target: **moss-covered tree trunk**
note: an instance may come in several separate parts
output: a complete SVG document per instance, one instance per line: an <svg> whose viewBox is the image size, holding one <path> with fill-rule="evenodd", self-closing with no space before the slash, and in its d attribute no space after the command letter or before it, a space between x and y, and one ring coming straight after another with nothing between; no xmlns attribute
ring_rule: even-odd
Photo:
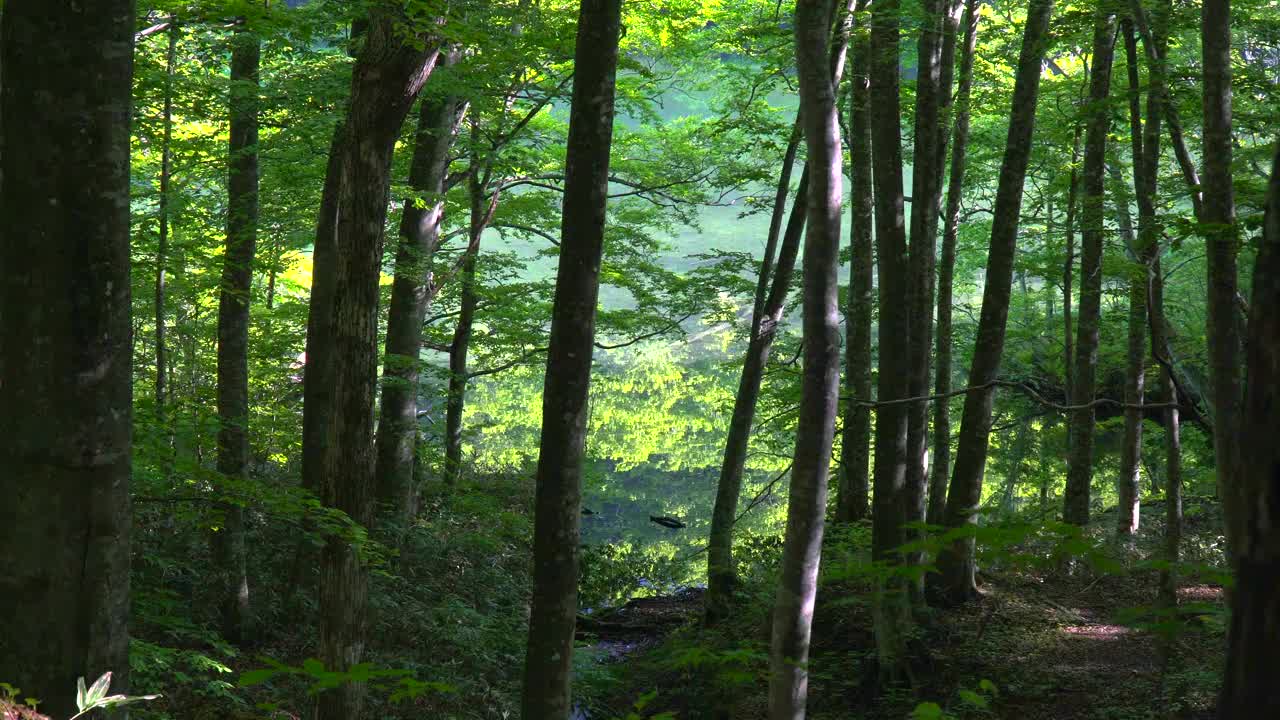
<svg viewBox="0 0 1280 720"><path fill-rule="evenodd" d="M839 392L839 342L838 280L841 214L843 198L840 130L836 102L839 73L832 74L824 60L831 19L826 0L800 0L795 11L797 71L811 185L807 198L807 225L803 264L803 374L780 579L774 607L770 659L769 720L803 720L806 711L809 649L826 508L827 486Z"/></svg>
<svg viewBox="0 0 1280 720"><path fill-rule="evenodd" d="M1081 217L1081 277L1071 402L1076 408L1070 412L1068 463L1063 516L1065 522L1085 526L1089 520L1093 461L1095 409L1093 405L1098 355L1102 278L1102 260L1104 244L1106 143L1111 123L1111 115L1108 101L1116 35L1116 20L1114 12L1104 6L1095 11L1092 58L1082 178Z"/></svg>
<svg viewBox="0 0 1280 720"><path fill-rule="evenodd" d="M583 0L579 15L574 64L575 69L567 143L560 253L543 395L543 416L536 481L532 602L523 680L521 717L525 720L564 720L572 712L570 687L577 600L582 463L586 434L596 312L607 205L609 164L614 116L615 83L621 22L621 0Z"/></svg>
<svg viewBox="0 0 1280 720"><path fill-rule="evenodd" d="M76 679L114 671L113 692L127 690L130 568L131 373L130 276L130 131L134 10L131 0L86 0L75 3L9 0L0 19L0 66L5 71L0 103L0 352L0 560L0 677L41 701L40 711L61 719L74 715Z"/></svg>
<svg viewBox="0 0 1280 720"><path fill-rule="evenodd" d="M988 386L966 393L954 469L948 494L944 522L952 529L974 522L981 494L991 426L994 389L988 385L997 377L1003 353L1024 184L1031 150L1041 69L1053 7L1053 0L1032 0L1029 7L1017 68L1005 154L998 181L985 284L973 360L967 382L971 387ZM939 570L934 595L948 604L963 602L976 593L974 541L970 538L957 541L941 550L937 563Z"/></svg>

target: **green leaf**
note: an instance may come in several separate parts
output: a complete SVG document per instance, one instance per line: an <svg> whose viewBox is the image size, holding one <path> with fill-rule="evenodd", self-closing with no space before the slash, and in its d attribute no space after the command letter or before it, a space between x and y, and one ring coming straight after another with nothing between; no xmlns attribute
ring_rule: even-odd
<svg viewBox="0 0 1280 720"><path fill-rule="evenodd" d="M967 689L961 689L957 692L963 702L973 707L986 710L989 706L989 702L985 696Z"/></svg>
<svg viewBox="0 0 1280 720"><path fill-rule="evenodd" d="M241 687L247 687L263 683L277 675L279 671L275 669L268 668L248 671L241 674L236 684Z"/></svg>
<svg viewBox="0 0 1280 720"><path fill-rule="evenodd" d="M89 689L87 693L86 700L89 706L97 705L100 700L105 697L110 685L112 674L109 670L98 678Z"/></svg>
<svg viewBox="0 0 1280 720"><path fill-rule="evenodd" d="M937 703L929 702L924 702L917 705L912 714L912 720L943 720L944 716L942 709Z"/></svg>
<svg viewBox="0 0 1280 720"><path fill-rule="evenodd" d="M84 679L83 677L79 677L77 681L77 694L76 699L77 709L82 712L88 708L87 699L87 691Z"/></svg>

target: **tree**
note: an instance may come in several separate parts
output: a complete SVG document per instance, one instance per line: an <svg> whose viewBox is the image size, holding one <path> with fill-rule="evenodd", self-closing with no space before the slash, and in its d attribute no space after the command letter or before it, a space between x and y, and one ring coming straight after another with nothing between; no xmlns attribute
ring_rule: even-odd
<svg viewBox="0 0 1280 720"><path fill-rule="evenodd" d="M871 399L873 296L873 201L869 98L869 38L864 23L856 28L857 36L853 41L849 85L849 157L852 213L850 224L850 278L846 326L846 361L844 391L847 396L843 420L839 485L835 518L837 522L854 522L868 517L871 405L852 401ZM860 3L855 10L861 11L866 3Z"/></svg>
<svg viewBox="0 0 1280 720"><path fill-rule="evenodd" d="M961 24L964 34L957 92L949 177L946 200L942 246L938 272L935 394L939 396L934 409L934 444L929 491L927 522L932 525L944 523L951 448L950 399L952 367L952 317L953 289L960 207L963 195L970 121L970 98L973 80L973 66L979 16L976 0L966 0Z"/></svg>
<svg viewBox="0 0 1280 720"><path fill-rule="evenodd" d="M376 381L379 284L393 149L406 115L438 59L439 47L434 39L409 36L404 26L409 22L390 6L375 5L370 11L364 42L354 68L347 114L333 147L339 157L329 167L338 173L330 195L332 218L321 217L321 231L332 228L332 236L318 236L318 243L331 243L332 273L315 273L311 312L327 314L332 356L322 376L330 385L324 430L319 492L324 505L340 510L365 528L373 524L373 416ZM319 658L329 670L344 671L360 661L366 628L367 570L359 548L348 538L329 535L321 556ZM318 695L318 720L359 718L363 697L363 686L353 683Z"/></svg>
<svg viewBox="0 0 1280 720"><path fill-rule="evenodd" d="M0 493L0 613L10 620L0 636L0 675L42 701L41 711L64 718L77 712L70 692L78 678L116 672L116 688L127 688L130 569L131 383L129 157L134 17L130 0L96 0L51 5L27 0L9 0L0 19L0 66L5 70L0 106L0 235L0 336Z"/></svg>
<svg viewBox="0 0 1280 720"><path fill-rule="evenodd" d="M1233 149L1232 130L1232 41L1230 0L1209 0L1202 4L1201 24L1203 93L1202 212L1198 218L1206 244L1206 279L1208 290L1206 329L1209 352L1209 371L1216 473L1226 524L1225 531L1229 557L1235 553L1244 510L1238 507L1238 495L1234 479L1238 471L1237 439L1242 431L1239 416L1242 403L1240 353L1241 334L1236 301L1239 292L1237 270L1239 244L1231 166Z"/></svg>
<svg viewBox="0 0 1280 720"><path fill-rule="evenodd" d="M719 478L708 547L708 589L705 601L707 621L712 624L727 616L736 575L732 553L732 537L753 421L766 366L783 317L806 220L810 173L807 165L802 173L771 277L768 271L772 245L776 239L794 156L789 147L780 176L763 266L757 288L757 306L761 310L753 314L752 328L736 395ZM839 84L848 48L852 0L842 0L843 10L827 59L827 67L835 86ZM802 111L797 118L797 129L801 129Z"/></svg>
<svg viewBox="0 0 1280 720"><path fill-rule="evenodd" d="M1108 100L1116 34L1115 12L1101 5L1095 15L1089 101L1087 107L1081 210L1081 283L1072 387L1072 406L1069 435L1068 465L1063 514L1063 521L1078 525L1088 525L1092 474L1095 410L1093 405L1097 369L1102 283L1102 265L1105 212L1104 204L1105 184L1106 144L1111 118Z"/></svg>
<svg viewBox="0 0 1280 720"><path fill-rule="evenodd" d="M414 478L416 448L418 440L418 405L422 328L435 288L431 270L433 257L440 240L445 208L444 195L451 150L463 106L456 96L437 91L422 100L408 183L419 196L406 199L400 224L393 285L388 315L379 421L376 443L378 497L398 525L405 525L413 512L416 492ZM461 52L455 45L442 54L442 67L454 66Z"/></svg>
<svg viewBox="0 0 1280 720"><path fill-rule="evenodd" d="M953 473L947 497L945 523L948 528L961 528L976 521L975 514L979 506L991 427L994 389L990 384L997 378L1003 354L1024 185L1030 156L1041 70L1053 7L1053 0L1032 0L1029 6L1017 67L1005 153L998 181L982 305L968 387L975 388L966 394ZM972 598L976 591L976 559L974 538L960 538L943 548L938 557L937 595L946 603L955 604Z"/></svg>
<svg viewBox="0 0 1280 720"><path fill-rule="evenodd" d="M1274 715L1280 711L1280 689L1269 669L1280 663L1277 613L1280 609L1280 541L1275 510L1280 504L1280 445L1275 440L1275 429L1280 423L1280 317L1276 313L1256 311L1250 314L1248 332L1247 388L1241 421L1242 435L1238 441L1241 474L1239 481L1241 517L1235 561L1235 577L1225 676L1219 701L1218 718L1232 720ZM1263 234L1253 276L1252 308L1275 308L1280 301L1280 147L1278 143L1268 188Z"/></svg>
<svg viewBox="0 0 1280 720"><path fill-rule="evenodd" d="M536 478L533 591L522 695L523 720L562 720L571 714L570 674L577 609L578 555L582 471L600 270L605 226L622 0L582 0L579 14L565 171L560 253L543 395L543 421Z"/></svg>
<svg viewBox="0 0 1280 720"><path fill-rule="evenodd" d="M824 60L831 17L825 0L800 0L795 11L796 61L811 187L806 199L808 220L805 240L803 305L804 367L780 581L773 615L769 717L773 720L803 720L807 696L809 643L817 585L827 498L827 483L838 402L839 372L838 281L842 189L841 144L836 106L836 81Z"/></svg>
<svg viewBox="0 0 1280 720"><path fill-rule="evenodd" d="M250 305L259 213L258 190L258 82L260 59L260 41L254 31L241 27L232 36L227 231L219 300L217 372L217 401L219 421L217 471L228 479L242 482L247 479L250 452L248 432L249 402L248 362ZM243 505L235 501L221 503L222 525L214 535L213 548L218 560L220 607L223 634L230 642L241 642L249 620L250 600L246 568Z"/></svg>
<svg viewBox="0 0 1280 720"><path fill-rule="evenodd" d="M1135 535L1140 519L1140 476L1145 375L1148 343L1148 302L1149 268L1156 248L1148 245L1158 239L1154 235L1141 233L1141 228L1132 249L1136 261L1129 271L1127 355L1124 397L1125 401L1124 434L1121 449L1121 469L1118 484L1117 532L1122 537ZM1126 18L1121 23L1125 42L1128 89L1130 130L1136 194L1142 193L1140 176L1145 173L1144 141L1138 63L1137 42L1132 19ZM1118 197L1115 203L1124 205L1126 216L1128 199ZM1148 117L1147 121L1159 123L1158 115ZM1138 203L1141 217L1144 198L1139 198Z"/></svg>

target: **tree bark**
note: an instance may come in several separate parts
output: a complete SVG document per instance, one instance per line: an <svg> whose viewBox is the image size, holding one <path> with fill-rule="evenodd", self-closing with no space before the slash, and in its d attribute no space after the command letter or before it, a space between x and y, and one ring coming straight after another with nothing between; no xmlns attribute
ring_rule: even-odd
<svg viewBox="0 0 1280 720"><path fill-rule="evenodd" d="M872 235L873 223L873 201L869 98L869 43L865 28L858 28L858 38L853 40L850 74L849 136L851 203L849 304L846 315L846 349L845 392L850 398L870 399L872 391L872 350L874 260ZM871 416L870 406L847 401L844 411L839 482L835 520L839 522L856 522L867 518L869 510L869 475Z"/></svg>
<svg viewBox="0 0 1280 720"><path fill-rule="evenodd" d="M784 312L805 223L810 171L806 165L801 175L794 203L789 214L770 288L760 315L753 318L753 332L749 341L729 429L713 513L708 548L708 588L705 600L705 621L714 624L729 615L736 574L732 553L732 535L742 483L749 440L765 368ZM833 41L828 59L828 68L836 86L842 73L849 37L848 17ZM778 203L771 226L771 236L780 217L781 207ZM847 13L852 4L852 0L841 0Z"/></svg>
<svg viewBox="0 0 1280 720"><path fill-rule="evenodd" d="M1228 555L1233 558L1239 546L1236 541L1245 512L1239 505L1236 476L1243 469L1238 467L1238 439L1243 429L1239 420L1242 398L1239 319L1236 302L1238 292L1237 263L1239 244L1232 180L1232 112L1230 0L1208 0L1202 4L1203 132L1201 229L1205 236L1208 296L1206 334L1208 342L1215 464L1220 499L1223 504Z"/></svg>
<svg viewBox="0 0 1280 720"><path fill-rule="evenodd" d="M422 325L430 304L433 282L431 266L444 217L444 192L450 157L462 105L453 95L434 95L422 101L409 180L415 196L406 198L401 221L386 336L381 401L375 452L379 501L393 524L404 528L412 517L416 508L415 458L418 435L418 405ZM441 61L445 66L455 63L461 52L455 45L442 55Z"/></svg>
<svg viewBox="0 0 1280 720"><path fill-rule="evenodd" d="M1132 20L1127 18L1121 22L1125 41L1128 88L1130 131L1136 194L1139 208L1139 231L1134 250L1136 262L1129 268L1127 352L1124 435L1121 447L1121 469L1118 485L1117 533L1122 537L1135 535L1140 519L1140 479L1144 393L1148 332L1148 300L1151 264L1156 248L1150 244L1158 241L1158 237L1142 231L1152 218L1143 216L1154 199L1144 196L1145 166L1143 122L1139 78L1137 44ZM1147 122L1159 123L1158 114L1148 116Z"/></svg>
<svg viewBox="0 0 1280 720"><path fill-rule="evenodd" d="M952 325L953 286L959 216L966 166L970 117L969 100L972 88L974 55L979 17L976 0L966 0L961 26L964 30L952 147L943 236L938 279L935 395L946 397L951 391L953 330ZM951 447L950 398L940 397L934 408L934 438L927 522L938 526L944 522Z"/></svg>
<svg viewBox="0 0 1280 720"><path fill-rule="evenodd" d="M807 199L807 226L804 251L803 318L804 366L780 580L773 615L769 709L770 720L804 720L808 680L808 658L827 499L827 486L839 392L839 335L838 280L841 213L843 199L840 132L836 106L837 72L834 78L824 61L830 22L827 0L801 0L795 10L796 64L809 167L812 183Z"/></svg>
<svg viewBox="0 0 1280 720"><path fill-rule="evenodd" d="M1006 333L1023 189L1031 150L1041 69L1053 7L1053 0L1031 0L1017 67L1005 153L999 176L983 298L973 359L969 375L968 386L988 386L966 394L952 479L947 498L945 525L955 529L976 521L975 514L980 501L991 426L993 390L989 385L998 376ZM943 548L938 557L935 595L945 603L957 604L976 594L974 540L968 537Z"/></svg>
<svg viewBox="0 0 1280 720"><path fill-rule="evenodd" d="M941 124L943 99L941 58L942 42L943 0L922 0L922 31L918 41L912 187L912 210L910 218L909 274L910 330L908 397L923 397L929 395L934 303L934 275L936 262L938 221L944 163L942 134L937 131ZM908 458L903 501L906 522L924 522L926 510L927 488L929 402L919 401L908 404ZM923 553L916 551L908 554L907 563L917 565L923 561ZM918 593L923 591L922 573L913 585ZM918 539L920 531L907 531L908 539Z"/></svg>
<svg viewBox="0 0 1280 720"><path fill-rule="evenodd" d="M8 620L0 634L0 676L42 701L40 711L59 718L73 716L76 679L115 672L112 691L127 691L130 566L131 375L130 274L130 128L134 7L130 0L87 0L77 3L8 0L0 24L0 64L5 70L0 105L0 300L0 518L0 616Z"/></svg>
<svg viewBox="0 0 1280 720"><path fill-rule="evenodd" d="M571 712L570 680L577 605L578 560L582 464L586 433L595 321L608 192L608 178L621 15L621 0L583 0L579 15L567 144L560 254L543 397L543 420L536 480L533 589L522 693L522 720L564 720Z"/></svg>
<svg viewBox="0 0 1280 720"><path fill-rule="evenodd" d="M1280 424L1280 315L1263 309L1280 307L1280 148L1278 144L1268 189L1263 234L1253 275L1252 311L1248 327L1247 382L1239 442L1240 475L1237 480L1242 502L1236 507L1241 513L1235 561L1235 577L1226 667L1217 717L1228 720L1280 716L1280 684L1275 683L1275 668L1280 666L1280 531L1276 514L1280 504L1280 443L1276 443L1275 430ZM1206 188L1206 210L1221 200L1210 199Z"/></svg>
<svg viewBox="0 0 1280 720"><path fill-rule="evenodd" d="M469 242L460 274L460 311L449 351L449 380L446 402L446 446L444 480L447 485L453 486L460 478L462 459L462 423L467 382L467 360L478 301L476 285L476 266L486 219L485 185L484 168L476 167L471 173L468 181L470 214L469 225ZM472 162L481 163L477 156Z"/></svg>
<svg viewBox="0 0 1280 720"><path fill-rule="evenodd" d="M247 478L250 452L248 433L248 359L250 304L259 211L258 186L258 105L260 40L253 32L242 28L233 33L231 67L227 234L220 287L217 362L217 407L219 419L216 468L223 477L243 483ZM221 501L222 524L212 536L217 575L216 588L224 637L235 644L243 641L250 622L250 597L246 566L243 503Z"/></svg>
<svg viewBox="0 0 1280 720"><path fill-rule="evenodd" d="M320 429L325 447L319 474L321 502L367 527L372 524L374 507L373 408L376 383L379 286L393 147L407 114L440 54L432 39L406 36L403 19L380 7L371 10L364 42L353 72L351 96L338 150L340 158L329 167L338 171L333 219L321 219L322 230L332 221L332 238L318 238L318 242L332 242L332 274L314 276L314 283L333 282L319 294L328 307L314 307L318 299L313 295L313 311L327 314L330 359L323 373L330 384L327 423ZM366 632L367 572L358 547L342 536L327 537L321 558L319 655L327 669L343 672L361 660ZM344 720L360 717L364 687L351 682L317 696L317 720Z"/></svg>
<svg viewBox="0 0 1280 720"><path fill-rule="evenodd" d="M899 47L901 6L899 0L878 0L872 3L869 58L871 107L877 108L871 118L874 196L879 290L879 370L877 380L877 397L880 402L907 398L910 379L910 273L904 224L903 169L901 148ZM902 403L877 407L875 429L872 558L878 561L892 561L892 551L906 540L903 527L907 514L908 415ZM903 681L906 668L905 635L910 618L905 579L895 574L879 580L875 593L873 613L881 680L889 684Z"/></svg>
<svg viewBox="0 0 1280 720"><path fill-rule="evenodd" d="M1098 9L1095 19L1087 126L1085 140L1081 213L1081 284L1074 366L1072 405L1084 406L1072 411L1069 428L1068 464L1063 515L1064 522L1084 526L1089 522L1093 456L1095 409L1090 403L1094 399L1100 323L1104 221L1106 144L1111 118L1108 101L1116 35L1116 16L1106 9Z"/></svg>

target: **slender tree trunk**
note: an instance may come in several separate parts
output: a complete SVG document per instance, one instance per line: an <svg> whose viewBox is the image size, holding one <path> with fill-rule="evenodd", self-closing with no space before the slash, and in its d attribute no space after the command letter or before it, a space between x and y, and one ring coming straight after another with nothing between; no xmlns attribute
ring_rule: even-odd
<svg viewBox="0 0 1280 720"><path fill-rule="evenodd" d="M1089 522L1094 438L1094 408L1089 403L1094 399L1100 323L1104 221L1106 142L1111 119L1108 101L1116 35L1116 17L1106 9L1098 9L1095 17L1087 126L1085 140L1081 217L1082 223L1081 288L1074 365L1072 405L1089 405L1070 413L1068 464L1063 516L1065 522L1085 526Z"/></svg>
<svg viewBox="0 0 1280 720"><path fill-rule="evenodd" d="M1231 168L1232 156L1232 113L1230 0L1208 0L1202 4L1203 130L1203 190L1201 227L1205 236L1208 293L1206 334L1208 341L1215 463L1219 495L1223 504L1228 556L1233 557L1241 546L1236 542L1245 513L1238 500L1238 438L1243 430L1239 418L1242 404L1241 339L1236 299L1238 294L1237 261L1239 246Z"/></svg>
<svg viewBox="0 0 1280 720"><path fill-rule="evenodd" d="M850 267L849 305L846 314L846 347L845 394L851 398L870 401L872 393L872 335L874 302L873 293L873 200L869 100L869 41L865 28L857 28L858 36L853 41L850 75L849 139L851 192ZM869 478L871 407L846 401L843 419L839 484L835 520L839 522L853 522L867 519L869 510Z"/></svg>
<svg viewBox="0 0 1280 720"><path fill-rule="evenodd" d="M422 325L430 304L433 283L431 267L445 213L443 195L461 104L455 96L436 95L423 99L408 182L416 195L406 199L400 226L394 278L389 310L378 430L376 440L378 498L394 525L404 527L412 517L416 503L416 487L414 481L415 456L418 437L418 402ZM455 46L441 57L445 66L455 63L461 51Z"/></svg>
<svg viewBox="0 0 1280 720"><path fill-rule="evenodd" d="M999 176L983 298L973 359L968 380L969 386L986 386L997 377L1003 354L1024 183L1031 151L1041 67L1053 8L1053 0L1031 0L1016 72L1005 155ZM979 505L992 420L993 389L989 387L966 394L951 485L947 497L945 525L955 529L976 521L975 513ZM944 547L938 557L937 596L946 603L960 603L976 594L974 541L970 537Z"/></svg>
<svg viewBox="0 0 1280 720"><path fill-rule="evenodd" d="M838 280L841 213L843 200L840 133L836 105L836 80L824 61L830 17L825 0L801 0L795 11L796 61L810 175L813 183L807 196L807 227L804 252L803 317L804 359L802 385L780 581L773 614L769 700L769 720L804 720L808 681L808 657L827 498L827 484L839 396L839 341Z"/></svg>
<svg viewBox="0 0 1280 720"><path fill-rule="evenodd" d="M0 105L0 338L0 597L0 677L41 700L40 711L62 719L76 713L72 690L78 677L92 678L114 671L113 692L127 692L130 567L131 372L130 277L130 128L134 7L130 0L86 0L77 3L7 0L0 23L0 63L5 73Z"/></svg>
<svg viewBox="0 0 1280 720"><path fill-rule="evenodd" d="M943 9L945 0L922 0L922 27L918 44L912 190L913 203L910 218L909 279L910 308L909 339L910 379L908 383L908 397L922 397L929 395L933 321L934 276L936 261L938 219L944 165L943 134L937 131L941 124L943 99L941 58ZM908 523L925 521L927 490L929 401L919 401L908 404L908 459L903 500L904 518ZM923 561L923 552L909 553L907 563L917 565ZM912 586L917 594L923 591L924 577L922 573ZM907 531L907 538L919 537L919 531Z"/></svg>
<svg viewBox="0 0 1280 720"><path fill-rule="evenodd" d="M1118 485L1117 533L1123 537L1137 533L1140 517L1140 479L1143 415L1141 407L1144 397L1148 331L1147 318L1149 272L1152 253L1148 251L1147 244L1156 238L1140 233L1132 250L1137 258L1129 270L1127 356L1125 388L1125 421L1121 452L1121 469ZM1130 130L1135 181L1135 195L1140 193L1141 177L1144 173L1143 131L1136 37L1131 18L1122 21L1125 44L1128 88ZM1116 202L1127 207L1127 198L1116 197ZM1139 199L1140 224L1143 202Z"/></svg>
<svg viewBox="0 0 1280 720"><path fill-rule="evenodd" d="M959 217L966 167L970 117L969 101L973 77L973 65L978 23L977 0L966 0L962 24L965 33L960 65L949 179L938 281L935 395L944 396L951 392L953 330L952 322L953 285ZM940 397L934 408L934 444L927 523L938 526L944 522L951 447L950 398Z"/></svg>
<svg viewBox="0 0 1280 720"><path fill-rule="evenodd" d="M789 214L770 288L761 314L753 318L753 330L745 357L729 429L712 518L708 548L708 589L704 602L706 623L714 624L729 614L736 575L732 553L732 535L742 483L749 440L765 368L784 312L805 223L810 171L806 167L801 175L794 203ZM833 41L828 59L828 68L837 87L842 74L849 38L848 16ZM781 205L775 205L775 216L771 223L771 246L774 229L780 218ZM847 13L852 4L852 0L841 0Z"/></svg>
<svg viewBox="0 0 1280 720"><path fill-rule="evenodd" d="M1064 385L1066 398L1072 397L1073 380L1074 342L1073 313L1072 308L1074 276L1074 267L1076 259L1075 235L1079 180L1077 168L1079 161L1079 149L1082 131L1081 125L1077 123L1073 136L1069 185L1065 224L1065 256L1063 268Z"/></svg>
<svg viewBox="0 0 1280 720"><path fill-rule="evenodd" d="M1147 259L1148 318L1152 357L1169 357L1168 325L1164 311L1164 293L1159 244L1162 229L1156 209L1160 156L1161 122L1167 100L1167 69L1163 60L1166 54L1169 5L1163 1L1157 5L1150 19L1138 8L1133 12L1137 26L1149 28L1143 35L1143 43L1148 45L1146 121L1142 129L1142 162L1136 165L1135 187L1138 204L1140 248ZM1167 565L1160 571L1160 599L1167 608L1177 606L1177 578L1176 565L1180 560L1180 545L1182 530L1182 485L1180 423L1177 387L1168 364L1161 363L1160 385L1161 401L1170 406L1164 410L1165 462L1164 496L1166 505L1164 555Z"/></svg>
<svg viewBox="0 0 1280 720"><path fill-rule="evenodd" d="M910 379L910 273L904 224L903 167L901 150L899 45L901 8L899 0L876 0L872 5L870 39L870 89L872 150L879 293L879 370L877 380L877 399L882 402L907 398ZM903 526L907 516L908 412L903 404L881 405L876 411L875 434L872 559L891 563L894 550L907 539ZM910 620L910 603L905 578L895 574L879 580L872 606L881 681L888 683L900 683L906 676L906 635Z"/></svg>
<svg viewBox="0 0 1280 720"><path fill-rule="evenodd" d="M333 286L321 295L329 304L312 311L327 313L331 356L324 374L330 383L328 417L321 434L327 450L322 454L319 491L322 503L345 513L356 523L369 528L374 516L373 408L376 383L379 285L393 146L416 96L433 69L440 52L431 43L405 35L404 19L377 8L371 11L365 42L353 71L352 90L336 168L339 172L332 229L333 273L323 279ZM343 672L361 660L366 633L367 573L358 548L345 538L335 535L328 536L321 556L319 656L327 669ZM353 682L318 695L316 720L345 720L360 717L364 686Z"/></svg>
<svg viewBox="0 0 1280 720"><path fill-rule="evenodd" d="M582 463L586 435L596 310L607 203L609 161L614 115L615 81L621 20L621 0L583 0L580 10L574 64L576 69L570 109L561 233L562 238L543 397L543 419L536 481L533 588L522 694L522 720L565 720L571 713L570 683L577 604L578 559Z"/></svg>
<svg viewBox="0 0 1280 720"><path fill-rule="evenodd" d="M1280 712L1280 684L1275 683L1275 668L1280 667L1280 531L1275 511L1280 505L1280 443L1276 443L1275 430L1280 424L1280 314L1264 310L1280 307L1280 148L1278 144L1270 180L1262 240L1253 275L1252 309L1248 330L1247 384L1239 440L1239 476L1236 480L1242 502L1236 507L1242 514L1237 541L1235 590L1233 594L1226 668L1217 717L1227 720L1279 716ZM1206 188L1206 210L1219 200L1209 198Z"/></svg>
<svg viewBox="0 0 1280 720"><path fill-rule="evenodd" d="M167 345L165 313L166 297L166 268L168 260L170 225L170 199L172 164L172 130L173 86L176 67L176 52L179 30L175 19L171 15L167 32L166 71L163 102L163 121L158 209L158 239L154 280L154 355L156 365L154 383L154 405L157 425L168 433L166 406Z"/></svg>
<svg viewBox="0 0 1280 720"><path fill-rule="evenodd" d="M484 168L476 168L471 174L469 180L469 203L470 209L469 242L460 274L460 310L449 352L449 381L446 404L446 447L444 481L449 485L453 485L460 479L462 459L462 423L467 383L467 360L478 301L476 285L476 266L480 248L481 237L484 231L486 213Z"/></svg>
<svg viewBox="0 0 1280 720"><path fill-rule="evenodd" d="M217 441L217 471L226 478L243 483L247 478L250 450L248 434L248 354L251 293L259 211L258 188L258 107L260 40L251 30L237 29L232 40L228 182L227 238L223 261L218 318L217 399L219 426ZM223 524L212 536L217 569L217 589L224 637L234 643L243 642L250 619L250 598L246 567L243 503L221 502ZM233 485L228 494L238 494Z"/></svg>

